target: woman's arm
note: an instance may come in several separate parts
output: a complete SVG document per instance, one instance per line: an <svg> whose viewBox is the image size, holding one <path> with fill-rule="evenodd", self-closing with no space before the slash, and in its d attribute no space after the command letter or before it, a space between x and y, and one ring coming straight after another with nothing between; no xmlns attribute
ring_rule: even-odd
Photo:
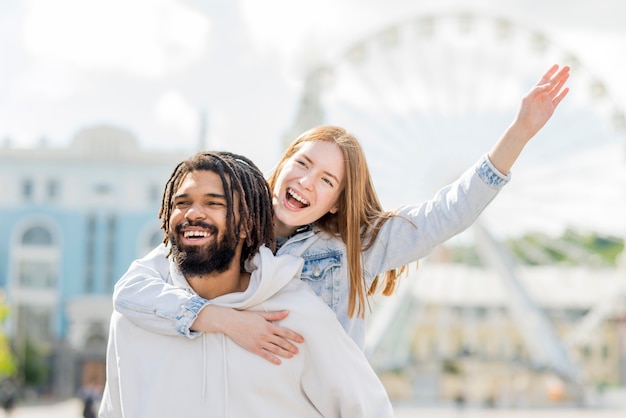
<svg viewBox="0 0 626 418"><path fill-rule="evenodd" d="M190 338L194 338L200 334L193 332L190 328L199 311L208 304L208 301L183 289L177 287L167 282L169 275L168 249L164 245L160 245L143 258L133 261L127 271L115 285L113 295L114 308L134 323L150 331L167 335L180 335Z"/></svg>
<svg viewBox="0 0 626 418"><path fill-rule="evenodd" d="M468 228L497 195L499 191L510 179L509 171L530 139L543 127L553 114L556 107L569 91L564 85L569 76L569 67L564 67L559 71L559 67L555 65L547 71L541 79L524 98L516 118L490 151L456 181L438 191L432 199L419 205L402 207L397 210L397 216L387 221L381 229L374 243L364 254L364 270L367 280L371 283L374 277L387 271L413 262L429 254L435 247Z"/></svg>
<svg viewBox="0 0 626 418"><path fill-rule="evenodd" d="M127 271L115 285L113 300L115 310L119 312L137 325L150 331L167 335L178 335L189 338L194 338L202 332L222 332L234 340L237 344L275 364L281 364L278 357L290 358L299 351L291 341L304 342L302 337L288 329L277 326L272 322L284 319L287 315L287 311L267 312L248 312L210 305L209 301L166 282L169 275L169 261L167 257L168 250L164 245L160 245L143 258L133 262Z"/></svg>
<svg viewBox="0 0 626 418"><path fill-rule="evenodd" d="M457 180L441 189L429 200L420 204L401 207L395 211L396 216L387 220L381 228L376 239L368 250L363 252L364 272L366 280L370 284L376 276L389 270L403 266L416 261L428 255L437 246L468 228L496 196L509 179L495 168L485 154L477 163L460 176Z"/></svg>

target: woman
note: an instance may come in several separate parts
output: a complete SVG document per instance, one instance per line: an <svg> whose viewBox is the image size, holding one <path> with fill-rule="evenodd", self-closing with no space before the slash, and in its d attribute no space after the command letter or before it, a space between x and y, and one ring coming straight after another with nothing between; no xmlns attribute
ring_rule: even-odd
<svg viewBox="0 0 626 418"><path fill-rule="evenodd" d="M488 153L456 181L438 192L433 199L420 205L402 207L392 212L384 211L376 195L362 149L358 141L342 128L327 126L315 128L303 134L288 147L268 181L273 192L278 254L290 253L305 259L302 277L336 314L345 330L359 346L363 347L365 336L365 317L368 310L368 296L380 291L387 296L393 293L398 277L406 265L425 256L438 245L469 227L509 179L509 171L526 144L546 123L569 90L563 87L569 76L569 68L553 65L523 99L516 118ZM155 257L165 257L167 249L162 246L147 257L135 261L116 285L114 295L115 308L142 327L161 333L194 337L200 332L223 332L244 348L276 364L280 363L279 356L288 358L298 353L294 342L303 342L302 337L273 323L285 317L287 312L251 312L235 311L212 306L209 301L167 286L161 279L170 272L156 269ZM156 313L152 307L165 305L172 309Z"/></svg>

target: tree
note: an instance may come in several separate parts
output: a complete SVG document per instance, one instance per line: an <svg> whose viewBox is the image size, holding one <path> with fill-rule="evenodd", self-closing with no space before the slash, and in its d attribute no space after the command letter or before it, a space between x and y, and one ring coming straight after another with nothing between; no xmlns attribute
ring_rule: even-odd
<svg viewBox="0 0 626 418"><path fill-rule="evenodd" d="M17 363L14 355L9 343L8 339L4 333L3 326L4 319L8 316L9 312L8 306L5 302L3 294L0 289L0 380L13 376L17 370Z"/></svg>

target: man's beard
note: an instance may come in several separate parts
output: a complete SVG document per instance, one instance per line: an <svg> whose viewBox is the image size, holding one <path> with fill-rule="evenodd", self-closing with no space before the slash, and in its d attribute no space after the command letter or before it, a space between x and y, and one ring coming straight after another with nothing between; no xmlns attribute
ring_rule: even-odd
<svg viewBox="0 0 626 418"><path fill-rule="evenodd" d="M199 222L192 222L190 223L184 223L176 226L175 233L170 232L170 240L172 251L172 255L182 274L186 277L196 277L210 274L221 273L227 270L231 265L235 255L237 244L236 240L225 237L218 239L218 231L215 226ZM189 226L197 226L209 230L215 238L209 243L202 246L188 246L182 245L177 242L177 238L182 228Z"/></svg>

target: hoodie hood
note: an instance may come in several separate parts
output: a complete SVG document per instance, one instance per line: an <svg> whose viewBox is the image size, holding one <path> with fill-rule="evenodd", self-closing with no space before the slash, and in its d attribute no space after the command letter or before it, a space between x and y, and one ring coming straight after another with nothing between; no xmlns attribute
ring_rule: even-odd
<svg viewBox="0 0 626 418"><path fill-rule="evenodd" d="M287 254L275 256L267 246L262 246L252 260L246 262L245 269L251 273L249 284L245 291L226 294L212 299L213 303L226 307L242 310L261 304L274 295L289 283L294 278L299 279L303 265L303 258ZM170 273L174 284L191 292L195 293L174 262L170 262Z"/></svg>
<svg viewBox="0 0 626 418"><path fill-rule="evenodd" d="M242 310L248 309L262 304L282 289L295 278L299 280L304 261L301 257L289 255L275 256L267 246L262 246L252 260L246 263L245 268L251 275L248 287L245 291L229 293L212 299L211 303L219 306ZM208 373L210 360L207 356L206 342L206 334L201 337L202 351L201 368L203 376L202 393L203 402L206 402L209 397ZM196 294L174 262L170 258L170 274L173 284L190 292ZM212 367L222 367L222 376L228 376L227 341L223 335L213 336L221 341L221 363ZM228 387L228 382L224 380L223 387Z"/></svg>

